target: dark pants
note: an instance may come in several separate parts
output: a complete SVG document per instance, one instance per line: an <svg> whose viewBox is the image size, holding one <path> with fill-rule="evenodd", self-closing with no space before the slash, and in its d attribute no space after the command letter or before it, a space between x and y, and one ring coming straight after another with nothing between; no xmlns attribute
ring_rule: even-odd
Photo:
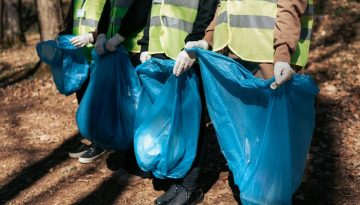
<svg viewBox="0 0 360 205"><path fill-rule="evenodd" d="M84 95L89 84L90 78L90 76L89 76L80 89L80 91L79 89L76 93L76 97L78 102L79 105Z"/></svg>
<svg viewBox="0 0 360 205"><path fill-rule="evenodd" d="M208 133L206 125L205 117L206 109L206 104L202 81L199 64L194 64L191 69L194 69L199 79L200 84L199 89L202 107L201 119L200 126L200 130L197 150L196 157L194 161L190 170L183 179L175 180L174 179L174 183L180 184L189 190L193 190L199 188L203 164L202 163L204 160L206 154L206 150L208 141ZM165 60L169 58L163 54L157 54L151 56L153 57Z"/></svg>

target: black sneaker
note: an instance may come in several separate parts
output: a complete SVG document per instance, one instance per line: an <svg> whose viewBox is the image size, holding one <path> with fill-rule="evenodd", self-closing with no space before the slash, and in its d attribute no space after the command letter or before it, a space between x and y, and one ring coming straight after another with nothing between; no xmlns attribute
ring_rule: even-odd
<svg viewBox="0 0 360 205"><path fill-rule="evenodd" d="M175 198L168 203L166 204L169 205L195 205L200 203L203 201L204 197L203 191L200 189L196 189L191 191L185 188L182 188Z"/></svg>
<svg viewBox="0 0 360 205"><path fill-rule="evenodd" d="M107 152L103 149L95 146L91 146L86 152L79 157L79 162L82 163L87 164L85 163L90 163L94 161L100 157Z"/></svg>
<svg viewBox="0 0 360 205"><path fill-rule="evenodd" d="M79 147L74 150L69 152L69 157L72 158L78 158L86 152L87 150L91 148L91 145L81 144Z"/></svg>
<svg viewBox="0 0 360 205"><path fill-rule="evenodd" d="M181 191L181 189L185 189L184 187L174 184L176 185L173 185L163 194L156 199L155 202L156 205L166 205L178 195Z"/></svg>

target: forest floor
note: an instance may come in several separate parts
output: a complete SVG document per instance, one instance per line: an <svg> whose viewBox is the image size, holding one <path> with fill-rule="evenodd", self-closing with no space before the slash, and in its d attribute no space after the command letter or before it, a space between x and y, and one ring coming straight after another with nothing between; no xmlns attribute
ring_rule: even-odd
<svg viewBox="0 0 360 205"><path fill-rule="evenodd" d="M39 40L38 34L27 35L27 46L0 51L0 198L0 204L132 204L143 205L152 204L153 200L163 192L149 178L134 187L122 186L117 183L115 170L121 167L124 160L122 153L109 153L90 165L84 165L73 159L68 158L68 152L75 147L79 136L75 121L77 102L75 96L65 97L58 93L48 73L32 75L31 69L37 64L38 60L34 47ZM349 205L360 204L360 32L360 1L317 1L317 12L321 14L316 17L316 25L312 45L310 61L306 73L314 77L321 90L317 98L316 107L316 127L302 184L294 196L294 204L317 205L326 204ZM229 172L216 140L213 132L209 146L202 186L206 193L203 204L221 204L226 205L237 204L231 188L233 184L228 180Z"/></svg>

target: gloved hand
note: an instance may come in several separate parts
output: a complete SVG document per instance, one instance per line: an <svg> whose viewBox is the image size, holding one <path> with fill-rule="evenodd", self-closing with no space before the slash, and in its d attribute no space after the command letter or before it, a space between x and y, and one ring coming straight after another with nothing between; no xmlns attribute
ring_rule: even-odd
<svg viewBox="0 0 360 205"><path fill-rule="evenodd" d="M87 33L85 34L76 36L70 40L73 45L80 48L83 47L87 46L89 44L94 42L93 34L91 33Z"/></svg>
<svg viewBox="0 0 360 205"><path fill-rule="evenodd" d="M100 55L103 55L105 53L105 49L104 48L106 44L107 40L106 35L104 34L99 34L97 37L96 43L95 44L95 48L96 52Z"/></svg>
<svg viewBox="0 0 360 205"><path fill-rule="evenodd" d="M207 41L203 40L200 40L196 41L190 41L185 44L185 49L196 48L201 48L207 50L209 49L209 43L208 45Z"/></svg>
<svg viewBox="0 0 360 205"><path fill-rule="evenodd" d="M290 80L295 73L295 72L287 62L277 61L279 62L275 62L274 67L275 82L270 85L271 88L274 89L278 88L279 86L283 84L287 81Z"/></svg>
<svg viewBox="0 0 360 205"><path fill-rule="evenodd" d="M125 39L125 38L118 34L115 35L107 41L106 46L107 50L111 52L115 51L117 46L122 43Z"/></svg>
<svg viewBox="0 0 360 205"><path fill-rule="evenodd" d="M184 72L188 70L194 63L196 59L196 57L193 53L189 53L185 51L182 51L177 57L175 65L173 71L174 75L179 76ZM209 44L204 40L200 40L196 41L190 41L185 44L185 49L197 48L201 48L207 50L209 49Z"/></svg>
<svg viewBox="0 0 360 205"><path fill-rule="evenodd" d="M141 63L147 62L146 61L151 59L151 55L147 52L149 51L145 51L140 54L140 59Z"/></svg>
<svg viewBox="0 0 360 205"><path fill-rule="evenodd" d="M177 76L179 76L190 68L194 63L197 57L189 55L184 49L183 51L178 54L175 65L173 69L173 74Z"/></svg>

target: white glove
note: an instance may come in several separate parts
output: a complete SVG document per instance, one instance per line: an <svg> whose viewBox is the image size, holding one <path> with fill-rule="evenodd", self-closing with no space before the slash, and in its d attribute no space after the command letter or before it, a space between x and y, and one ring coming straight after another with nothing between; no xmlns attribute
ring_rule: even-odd
<svg viewBox="0 0 360 205"><path fill-rule="evenodd" d="M96 52L100 55L103 55L105 53L105 49L104 48L106 44L107 40L106 35L104 34L99 34L97 37L96 43L95 44L95 48Z"/></svg>
<svg viewBox="0 0 360 205"><path fill-rule="evenodd" d="M111 52L115 51L117 46L122 43L125 39L125 38L118 34L115 35L107 41L106 46L107 50Z"/></svg>
<svg viewBox="0 0 360 205"><path fill-rule="evenodd" d="M290 80L295 73L295 72L287 62L286 62L279 61L274 64L274 68L275 82L270 85L271 88L274 89L278 88L279 86L283 84L287 81Z"/></svg>
<svg viewBox="0 0 360 205"><path fill-rule="evenodd" d="M151 59L151 56L148 51L145 51L140 54L140 59L141 63L147 62L146 61Z"/></svg>
<svg viewBox="0 0 360 205"><path fill-rule="evenodd" d="M190 41L185 44L185 49L197 48L201 48L207 50L209 49L209 43L208 45L207 41L203 40L200 40L196 41Z"/></svg>
<svg viewBox="0 0 360 205"><path fill-rule="evenodd" d="M75 37L70 40L73 45L80 48L83 47L87 46L89 44L94 42L93 34L91 33L85 33L87 34L79 35Z"/></svg>
<svg viewBox="0 0 360 205"><path fill-rule="evenodd" d="M196 58L197 57L191 56L184 50L178 54L175 65L173 69L173 74L177 76L180 76L183 72L187 71L194 63Z"/></svg>

